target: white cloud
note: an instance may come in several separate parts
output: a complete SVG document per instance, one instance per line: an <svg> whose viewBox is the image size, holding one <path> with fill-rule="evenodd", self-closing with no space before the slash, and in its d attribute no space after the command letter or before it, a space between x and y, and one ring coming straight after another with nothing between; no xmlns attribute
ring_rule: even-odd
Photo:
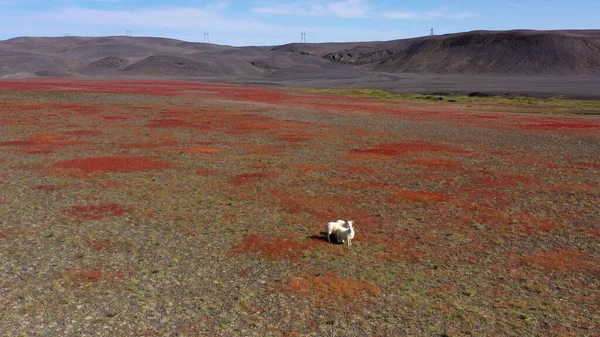
<svg viewBox="0 0 600 337"><path fill-rule="evenodd" d="M188 7L137 8L129 9L101 9L84 6L67 6L35 11L0 11L0 39L18 36L62 36L66 34L73 36L106 36L121 35L128 31L132 31L134 36L151 36L175 38L190 41L203 41L203 32L210 32L210 41L214 43L242 46L253 45L274 45L300 41L300 32L307 32L308 42L333 42L387 40L406 37L408 32L376 29L369 26L339 27L322 20L320 25L315 25L263 22L260 17L235 13L228 9L228 1L214 2L201 8ZM308 11L312 11L314 15L362 16L365 10L352 11L344 6L335 6L341 4L351 4L347 1L341 0L334 3L313 3L313 7L301 7ZM328 6L333 5L336 13Z"/></svg>
<svg viewBox="0 0 600 337"><path fill-rule="evenodd" d="M383 17L390 19L453 19L465 19L470 18L477 17L477 13L467 12L452 12L444 8L439 8L437 9L423 12L409 11L387 11L383 13Z"/></svg>
<svg viewBox="0 0 600 337"><path fill-rule="evenodd" d="M272 6L264 7L258 7L252 8L252 12L259 14L266 15L291 15L314 16L324 16L328 14L328 10L324 5L320 4L294 3L288 4L280 4Z"/></svg>
<svg viewBox="0 0 600 337"><path fill-rule="evenodd" d="M252 8L252 12L264 15L287 15L310 16L335 16L345 18L351 18L366 17L371 7L362 0L347 0L328 3L314 3L298 2L286 4L279 4L271 6L258 7Z"/></svg>
<svg viewBox="0 0 600 337"><path fill-rule="evenodd" d="M230 2L228 1L220 0L216 2L208 5L207 6L206 8L209 10L215 11L219 11L224 10L230 8Z"/></svg>
<svg viewBox="0 0 600 337"><path fill-rule="evenodd" d="M79 7L66 7L55 11L38 13L29 15L30 20L65 23L78 23L87 25L120 26L150 28L181 29L209 29L222 31L249 30L263 30L274 29L273 25L266 25L255 20L247 19L224 18L219 12L209 8L204 9L183 7L161 8L144 8L132 10L104 10Z"/></svg>
<svg viewBox="0 0 600 337"><path fill-rule="evenodd" d="M328 6L332 13L338 17L351 18L363 17L367 16L370 7L361 0L348 0L343 2L334 2L329 4Z"/></svg>
<svg viewBox="0 0 600 337"><path fill-rule="evenodd" d="M414 19L419 18L419 14L415 12L405 11L400 11L396 12L384 12L383 15L385 18L392 19Z"/></svg>
<svg viewBox="0 0 600 337"><path fill-rule="evenodd" d="M79 5L81 6L85 4L109 3L112 4L121 3L121 0L46 0L46 3L51 4L53 4L65 6L72 5L74 6ZM27 1L32 3L35 2L42 2L43 0L42 1L38 0L24 0L23 2Z"/></svg>
<svg viewBox="0 0 600 337"><path fill-rule="evenodd" d="M428 11L424 13L425 18L431 18L429 19L439 18L456 19L460 19L471 18L476 16L474 13L470 12L461 12L453 13L448 11L444 9L437 9L439 10Z"/></svg>

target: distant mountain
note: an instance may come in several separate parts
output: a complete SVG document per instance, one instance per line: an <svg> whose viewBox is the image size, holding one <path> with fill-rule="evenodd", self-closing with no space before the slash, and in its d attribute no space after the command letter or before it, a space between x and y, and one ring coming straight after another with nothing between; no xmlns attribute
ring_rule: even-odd
<svg viewBox="0 0 600 337"><path fill-rule="evenodd" d="M117 37L68 37L46 38L22 37L0 42L0 77L71 76L110 77L124 76L147 77L195 77L259 79L267 78L282 70L307 65L318 74L325 72L331 73L330 68L336 68L343 73L352 73L356 72L344 66L337 66L318 55L308 55L302 52L294 53L270 47L235 47L201 43L193 43L164 38L115 36ZM294 77L294 72L285 71L289 76ZM305 78L307 74L297 74ZM342 77L348 77L343 74L338 74Z"/></svg>
<svg viewBox="0 0 600 337"><path fill-rule="evenodd" d="M567 75L600 74L600 31L534 31L516 30L514 31L476 31L472 32L394 41L376 44L364 44L346 50L329 53L324 57L334 62L355 65L368 65L370 70L393 72L446 74L489 74L512 75Z"/></svg>
<svg viewBox="0 0 600 337"><path fill-rule="evenodd" d="M369 87L400 88L412 91L418 78L420 91L430 90L433 76L497 76L529 78L553 76L593 78L586 85L594 85L600 77L600 30L572 30L550 31L515 30L511 31L480 31L388 41L303 44L297 43L266 47L236 47L203 43L195 43L163 38L118 36L108 37L23 37L0 41L0 78L59 77L120 78L162 78L202 80L271 85ZM468 82L458 84L457 91L472 90L459 86ZM545 82L540 80L529 84L533 87ZM521 83L515 80L513 87Z"/></svg>

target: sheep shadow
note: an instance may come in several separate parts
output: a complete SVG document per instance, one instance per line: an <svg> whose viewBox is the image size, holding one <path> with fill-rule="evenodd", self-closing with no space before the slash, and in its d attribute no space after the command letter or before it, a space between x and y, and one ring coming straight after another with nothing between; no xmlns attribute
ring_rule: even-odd
<svg viewBox="0 0 600 337"><path fill-rule="evenodd" d="M327 232L323 232L325 231L321 232L317 235L308 236L308 238L312 240L324 242L328 244L342 244L344 243L338 242L337 243L334 239L330 242L328 241L327 236Z"/></svg>

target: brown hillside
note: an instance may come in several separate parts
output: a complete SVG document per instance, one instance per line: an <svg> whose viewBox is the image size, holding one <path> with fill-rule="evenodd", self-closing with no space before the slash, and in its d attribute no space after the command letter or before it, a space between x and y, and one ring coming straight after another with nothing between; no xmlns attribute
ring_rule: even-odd
<svg viewBox="0 0 600 337"><path fill-rule="evenodd" d="M449 74L491 74L514 75L575 75L600 73L600 31L508 31L504 32L482 31L421 38L412 40L403 40L405 45L391 43L383 49L362 51L357 47L353 50L326 55L325 57L335 62L359 65L368 65L371 70L394 72Z"/></svg>
<svg viewBox="0 0 600 337"><path fill-rule="evenodd" d="M578 31L481 31L387 41L331 43L294 43L278 46L262 46L236 47L163 38L118 36L106 37L23 37L0 41L0 78L57 77L148 78L209 81L247 84L313 87L380 88L400 92L423 93L446 92L450 93L523 94L548 97L559 95L583 98L600 97L600 30Z"/></svg>
<svg viewBox="0 0 600 337"><path fill-rule="evenodd" d="M157 55L155 56L151 56L141 61L131 65L124 69L124 71L130 74L152 76L213 76L219 74L218 70L210 62L197 61L186 58L171 56Z"/></svg>

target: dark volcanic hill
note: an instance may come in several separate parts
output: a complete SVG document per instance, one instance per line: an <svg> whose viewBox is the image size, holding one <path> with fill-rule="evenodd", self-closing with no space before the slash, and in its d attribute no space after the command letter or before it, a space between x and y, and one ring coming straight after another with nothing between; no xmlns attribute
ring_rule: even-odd
<svg viewBox="0 0 600 337"><path fill-rule="evenodd" d="M359 46L349 50L329 54L324 56L332 61L349 64L368 65L370 69L379 71L421 73L450 74L551 75L600 74L600 31L512 31L504 32L474 31L474 32L388 42L374 49Z"/></svg>
<svg viewBox="0 0 600 337"><path fill-rule="evenodd" d="M574 31L480 31L379 42L300 44L296 43L269 47L235 47L203 43L193 43L171 39L147 37L61 37L53 38L25 37L0 41L0 78L22 78L46 76L66 76L112 78L165 78L292 86L343 87L377 87L400 91L419 92L445 91L449 92L486 91L493 93L510 92L549 95L564 94L570 96L600 96L597 84L600 84L600 30ZM557 81L556 76L560 76L561 85L552 85L547 78Z"/></svg>

